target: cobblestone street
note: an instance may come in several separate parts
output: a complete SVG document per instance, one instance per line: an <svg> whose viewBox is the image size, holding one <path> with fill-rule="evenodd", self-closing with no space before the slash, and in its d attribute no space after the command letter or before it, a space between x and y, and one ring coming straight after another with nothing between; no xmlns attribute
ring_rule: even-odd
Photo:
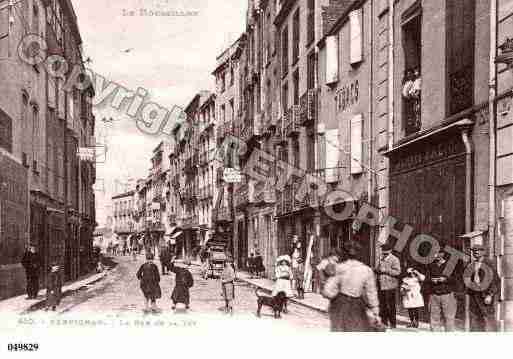
<svg viewBox="0 0 513 359"><path fill-rule="evenodd" d="M263 308L261 318L256 318L256 298L254 289L248 284L239 280L236 284L235 312L232 318L223 312L224 303L221 297L220 281L213 279L206 280L200 277L199 267L190 266L195 281L194 286L191 290L191 310L185 315L175 314L171 309L171 293L174 286L174 274L161 276L161 285L163 296L158 302L158 306L163 313L147 315L143 312L144 300L135 275L138 268L143 262L143 256L139 256L135 262L130 257L120 257L114 258L118 265L111 269L104 279L88 286L84 287L63 299L55 315L62 318L71 317L83 317L103 315L129 319L156 318L166 319L177 318L195 321L200 325L214 323L225 320L238 325L247 326L248 321L259 321L261 325L266 327L270 324L273 329L289 331L297 329L324 331L329 331L329 321L325 314L290 303L288 314L284 314L280 320L273 319L270 308ZM32 315L44 315L42 309Z"/></svg>

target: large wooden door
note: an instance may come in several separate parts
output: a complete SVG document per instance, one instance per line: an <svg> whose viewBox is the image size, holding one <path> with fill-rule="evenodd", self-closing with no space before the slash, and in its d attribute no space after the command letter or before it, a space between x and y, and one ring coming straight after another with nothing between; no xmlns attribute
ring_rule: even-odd
<svg viewBox="0 0 513 359"><path fill-rule="evenodd" d="M461 241L458 237L465 233L465 209L466 165L464 147L459 138L429 143L391 158L390 191L390 214L399 221L399 226L406 224L413 226L414 230L410 240L419 234L429 235L436 239L442 248L447 245L457 249L461 249ZM401 258L407 262L412 260L408 246L401 252ZM419 251L422 256L430 249L429 245Z"/></svg>

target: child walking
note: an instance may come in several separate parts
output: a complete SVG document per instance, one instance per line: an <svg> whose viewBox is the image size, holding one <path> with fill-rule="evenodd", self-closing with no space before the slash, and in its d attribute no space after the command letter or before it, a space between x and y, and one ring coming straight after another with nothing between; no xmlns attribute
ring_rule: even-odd
<svg viewBox="0 0 513 359"><path fill-rule="evenodd" d="M150 310L155 313L159 311L156 304L156 299L161 298L160 278L159 271L157 265L153 262L154 256L152 252L148 251L147 250L146 255L147 262L143 263L138 271L136 276L140 281L140 287L144 295L145 299L145 312L149 312ZM151 301L151 310L149 305Z"/></svg>
<svg viewBox="0 0 513 359"><path fill-rule="evenodd" d="M50 310L55 311L57 307L60 303L62 292L62 279L59 265L55 262L51 267L49 277L48 275L47 295L47 299L46 303L47 305L46 310Z"/></svg>
<svg viewBox="0 0 513 359"><path fill-rule="evenodd" d="M423 297L421 291L421 282L425 281L425 276L414 268L407 268L407 275L403 278L401 286L401 290L402 300L404 308L408 309L410 319L411 323L407 327L414 328L419 328L419 321L420 309L424 307L424 302Z"/></svg>

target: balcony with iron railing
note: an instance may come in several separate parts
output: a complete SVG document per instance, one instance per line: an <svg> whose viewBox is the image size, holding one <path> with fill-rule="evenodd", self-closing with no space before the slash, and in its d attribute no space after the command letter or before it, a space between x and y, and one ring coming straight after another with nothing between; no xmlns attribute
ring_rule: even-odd
<svg viewBox="0 0 513 359"><path fill-rule="evenodd" d="M225 127L226 127L225 123L220 123L217 125L216 132L217 142L222 142L226 136L226 134Z"/></svg>
<svg viewBox="0 0 513 359"><path fill-rule="evenodd" d="M272 204L276 202L276 190L270 181L264 182L266 181L260 181L255 184L254 193L254 201L255 205L259 206L263 206Z"/></svg>
<svg viewBox="0 0 513 359"><path fill-rule="evenodd" d="M300 97L300 108L299 123L303 126L307 126L314 123L317 117L318 99L318 93L317 89L309 89Z"/></svg>
<svg viewBox="0 0 513 359"><path fill-rule="evenodd" d="M284 120L285 133L287 137L295 136L299 135L300 131L300 125L299 121L300 107L299 105L294 105L285 113Z"/></svg>
<svg viewBox="0 0 513 359"><path fill-rule="evenodd" d="M253 117L246 117L246 120L243 124L241 131L240 138L248 144L260 139L263 133L262 130L262 114L259 112L255 113Z"/></svg>
<svg viewBox="0 0 513 359"><path fill-rule="evenodd" d="M264 125L267 129L267 130L271 132L275 129L276 125L276 119L273 113L272 103L269 103L266 107L265 111L266 113L266 121Z"/></svg>
<svg viewBox="0 0 513 359"><path fill-rule="evenodd" d="M171 180L171 184L175 189L180 188L180 176L179 174L175 174Z"/></svg>
<svg viewBox="0 0 513 359"><path fill-rule="evenodd" d="M199 199L202 200L207 200L211 198L212 196L212 187L210 184L199 189Z"/></svg>
<svg viewBox="0 0 513 359"><path fill-rule="evenodd" d="M197 194L196 189L192 187L189 187L185 189L183 193L183 199L187 202L191 203L196 202L198 197Z"/></svg>
<svg viewBox="0 0 513 359"><path fill-rule="evenodd" d="M195 172L197 169L198 162L198 157L199 157L198 153L194 153L192 156L185 160L184 165L184 172L188 174L190 174L195 173Z"/></svg>
<svg viewBox="0 0 513 359"><path fill-rule="evenodd" d="M275 141L277 145L283 145L287 143L287 139L285 135L285 130L283 117L281 117L276 121L275 136L274 134Z"/></svg>
<svg viewBox="0 0 513 359"><path fill-rule="evenodd" d="M164 201L164 197L163 199L162 192L160 191L156 191L153 196L153 202L158 203L163 203Z"/></svg>
<svg viewBox="0 0 513 359"><path fill-rule="evenodd" d="M199 224L199 220L197 215L188 215L182 218L182 226L185 227L197 227Z"/></svg>
<svg viewBox="0 0 513 359"><path fill-rule="evenodd" d="M232 220L231 212L229 207L225 206L223 206L219 208L217 219L217 222L228 222Z"/></svg>
<svg viewBox="0 0 513 359"><path fill-rule="evenodd" d="M242 208L248 205L249 203L249 185L246 183L241 185L235 190L234 197L235 207L238 208Z"/></svg>

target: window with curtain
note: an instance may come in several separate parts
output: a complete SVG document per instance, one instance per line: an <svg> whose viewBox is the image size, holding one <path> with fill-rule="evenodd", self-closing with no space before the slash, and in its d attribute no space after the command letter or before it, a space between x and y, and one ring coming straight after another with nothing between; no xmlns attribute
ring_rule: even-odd
<svg viewBox="0 0 513 359"><path fill-rule="evenodd" d="M307 43L308 45L312 43L314 41L315 37L315 0L308 0L307 24Z"/></svg>
<svg viewBox="0 0 513 359"><path fill-rule="evenodd" d="M281 50L282 68L282 77L286 76L288 72L289 61L288 58L288 26L285 26L282 32Z"/></svg>
<svg viewBox="0 0 513 359"><path fill-rule="evenodd" d="M282 94L281 98L282 108L282 114L285 114L288 109L288 83L287 85L286 81L282 87Z"/></svg>
<svg viewBox="0 0 513 359"><path fill-rule="evenodd" d="M39 35L39 20L40 22L39 13L39 9L36 3L33 7L32 20L32 32L35 34Z"/></svg>
<svg viewBox="0 0 513 359"><path fill-rule="evenodd" d="M294 105L298 105L299 103L299 69L298 69L294 72L293 79L293 87L294 85L293 92L294 90L293 97L293 101Z"/></svg>
<svg viewBox="0 0 513 359"><path fill-rule="evenodd" d="M2 8L0 11L0 58L4 58L8 57L9 53L8 48L9 40L8 42L9 36L9 13L7 8Z"/></svg>
<svg viewBox="0 0 513 359"><path fill-rule="evenodd" d="M293 63L297 62L299 58L299 54L300 32L300 8L298 8L294 14L293 19Z"/></svg>
<svg viewBox="0 0 513 359"><path fill-rule="evenodd" d="M34 105L33 107L32 105L32 123L33 121L32 128L32 155L33 161L37 161L37 154L39 150L39 138L40 134L39 123L39 111L38 107Z"/></svg>
<svg viewBox="0 0 513 359"><path fill-rule="evenodd" d="M308 55L307 62L307 89L311 89L315 88L316 81L317 61L315 50Z"/></svg>

